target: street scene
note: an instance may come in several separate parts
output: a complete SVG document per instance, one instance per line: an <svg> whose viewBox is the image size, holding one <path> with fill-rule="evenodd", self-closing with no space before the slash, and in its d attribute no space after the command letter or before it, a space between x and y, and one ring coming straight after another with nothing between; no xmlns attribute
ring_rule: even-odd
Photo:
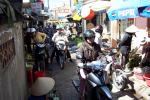
<svg viewBox="0 0 150 100"><path fill-rule="evenodd" d="M150 0L54 0L56 1L48 0L0 0L0 91L0 100L150 100Z"/></svg>

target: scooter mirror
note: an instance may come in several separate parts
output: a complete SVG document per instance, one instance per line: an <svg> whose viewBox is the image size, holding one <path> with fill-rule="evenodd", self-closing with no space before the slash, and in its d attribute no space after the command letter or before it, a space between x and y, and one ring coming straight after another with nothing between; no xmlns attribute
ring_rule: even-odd
<svg viewBox="0 0 150 100"><path fill-rule="evenodd" d="M76 58L78 59L82 59L82 56L80 54L76 54Z"/></svg>
<svg viewBox="0 0 150 100"><path fill-rule="evenodd" d="M117 53L117 49L112 49L112 53Z"/></svg>

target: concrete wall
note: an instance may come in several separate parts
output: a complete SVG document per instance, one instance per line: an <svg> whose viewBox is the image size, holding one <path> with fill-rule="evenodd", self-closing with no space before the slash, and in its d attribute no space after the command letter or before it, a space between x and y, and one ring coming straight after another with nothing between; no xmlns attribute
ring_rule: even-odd
<svg viewBox="0 0 150 100"><path fill-rule="evenodd" d="M117 45L117 39L119 39L119 28L117 20L113 21L111 21L111 41L112 45L111 43L112 47L114 47L114 49Z"/></svg>
<svg viewBox="0 0 150 100"><path fill-rule="evenodd" d="M13 52L10 54L8 54L12 56L9 56L8 61L5 62L5 64L3 63L4 61L2 56L7 56L9 55L1 54L0 56L1 60L0 58L0 100L27 100L27 90L26 79L25 66L24 61L23 44L22 27L22 23L15 23L14 27L10 28L8 28L5 26L0 25L0 48L2 48L2 46L4 44L9 40L13 38L14 38L14 42L15 52ZM3 49L1 49L1 51L2 53ZM3 47L3 48L7 48L5 47ZM7 53L9 53L8 51ZM10 49L11 51L11 48Z"/></svg>

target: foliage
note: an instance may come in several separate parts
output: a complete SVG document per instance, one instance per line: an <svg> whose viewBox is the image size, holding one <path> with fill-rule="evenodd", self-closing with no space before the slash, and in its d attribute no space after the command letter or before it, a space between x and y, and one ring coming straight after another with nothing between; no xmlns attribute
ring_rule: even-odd
<svg viewBox="0 0 150 100"><path fill-rule="evenodd" d="M80 44L81 45L83 41L83 37L75 36L74 35L71 37L71 41L75 42L78 48L79 46L80 48Z"/></svg>
<svg viewBox="0 0 150 100"><path fill-rule="evenodd" d="M131 70L135 67L138 67L141 60L141 56L140 58L139 54L136 53L138 49L139 48L134 48L136 49L133 49L129 55L129 67Z"/></svg>

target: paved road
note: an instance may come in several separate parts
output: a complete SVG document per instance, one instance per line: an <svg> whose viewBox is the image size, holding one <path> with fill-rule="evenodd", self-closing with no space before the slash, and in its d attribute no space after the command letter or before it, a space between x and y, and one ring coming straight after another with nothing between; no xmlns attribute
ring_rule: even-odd
<svg viewBox="0 0 150 100"><path fill-rule="evenodd" d="M59 92L61 96L61 100L78 100L78 95L76 91L71 82L74 76L75 78L76 74L76 70L75 63L72 63L68 61L64 69L62 71L59 66L55 61L51 66L52 70L50 73L50 77L51 76L55 79L56 83L55 87L58 92ZM73 61L75 61L74 58Z"/></svg>
<svg viewBox="0 0 150 100"><path fill-rule="evenodd" d="M71 81L74 77L77 77L76 73L75 60L75 55L73 52L72 57L74 61L74 63L68 62L67 63L64 69L62 70L61 70L56 62L55 62L50 66L52 69L53 70L48 73L48 76L53 77L55 79L56 83L55 87L57 91L60 95L61 96L61 100L78 100L78 94L72 84ZM122 92L117 90L114 86L112 92L113 98L113 100L143 100L139 98L136 97L138 96L134 96L134 94L133 90L129 89L122 91ZM130 86L128 87L131 87L133 83L131 82L130 81Z"/></svg>

